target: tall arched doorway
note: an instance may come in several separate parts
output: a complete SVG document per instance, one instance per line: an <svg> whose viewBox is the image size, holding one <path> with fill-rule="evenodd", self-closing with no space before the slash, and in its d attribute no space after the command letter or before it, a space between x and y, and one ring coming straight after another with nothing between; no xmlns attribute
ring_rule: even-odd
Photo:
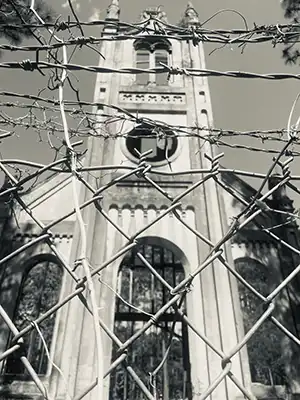
<svg viewBox="0 0 300 400"><path fill-rule="evenodd" d="M160 276L173 287L184 279L184 270L181 262L170 249L164 247L162 243L152 244L142 242L125 256L118 271L117 290L115 313L114 332L123 343L135 333L165 304L172 298L169 291L150 270L139 257L138 252L146 259ZM165 400L186 399L191 399L191 383L187 326L180 316L173 308L169 308L159 319L157 323L153 325L140 337L130 347L128 351L127 362L152 393L156 391L157 395ZM110 400L144 399L143 393L122 364L111 373L110 384ZM113 346L112 361L116 358L117 346ZM181 310L186 311L185 299L182 301Z"/></svg>

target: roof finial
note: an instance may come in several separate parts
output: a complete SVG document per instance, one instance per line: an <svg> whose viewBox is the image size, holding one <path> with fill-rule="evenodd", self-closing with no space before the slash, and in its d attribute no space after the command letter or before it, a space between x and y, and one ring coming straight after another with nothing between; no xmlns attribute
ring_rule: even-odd
<svg viewBox="0 0 300 400"><path fill-rule="evenodd" d="M196 24L198 25L200 24L199 15L195 9L192 3L193 2L188 1L187 6L183 17L179 24L182 26L187 26Z"/></svg>
<svg viewBox="0 0 300 400"><path fill-rule="evenodd" d="M163 22L167 22L167 17L166 13L162 10L162 6L160 5L157 7L149 7L144 10L141 16L141 19L144 20L151 18L154 18L159 20Z"/></svg>
<svg viewBox="0 0 300 400"><path fill-rule="evenodd" d="M119 19L120 10L119 1L120 0L111 0L111 2L109 6L108 6L106 19Z"/></svg>

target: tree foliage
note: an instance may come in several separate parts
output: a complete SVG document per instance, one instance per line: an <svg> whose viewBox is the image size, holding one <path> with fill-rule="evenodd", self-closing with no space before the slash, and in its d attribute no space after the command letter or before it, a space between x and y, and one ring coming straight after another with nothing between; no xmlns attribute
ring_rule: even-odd
<svg viewBox="0 0 300 400"><path fill-rule="evenodd" d="M299 40L300 32L300 28L293 28L295 34L292 38L288 43L287 42L283 51L283 57L286 63L295 64L299 62L300 52L297 46L297 41ZM290 19L291 23L299 24L300 20L300 0L281 0L281 3L284 10L284 14L285 18Z"/></svg>
<svg viewBox="0 0 300 400"><path fill-rule="evenodd" d="M247 345L252 381L266 385L288 385L285 362L282 351L285 335L268 320L263 323L250 340ZM272 286L274 283L274 277L272 271L261 264L251 259L238 259L235 264L237 270L246 281L262 295L267 296L272 290ZM240 301L243 314L245 332L248 332L260 318L264 311L264 306L261 300L246 287L242 283L238 282Z"/></svg>
<svg viewBox="0 0 300 400"><path fill-rule="evenodd" d="M299 0L282 0L281 3L285 11L285 17L288 18L293 18L299 14L300 10L300 4Z"/></svg>
<svg viewBox="0 0 300 400"><path fill-rule="evenodd" d="M34 34L35 30L27 27L26 24L39 23L30 8L31 0L0 0L0 36L5 38L14 44L19 44L23 38L28 38ZM41 0L35 0L35 9L45 22L50 22L53 18L53 11ZM21 27L16 27L16 25L24 25Z"/></svg>

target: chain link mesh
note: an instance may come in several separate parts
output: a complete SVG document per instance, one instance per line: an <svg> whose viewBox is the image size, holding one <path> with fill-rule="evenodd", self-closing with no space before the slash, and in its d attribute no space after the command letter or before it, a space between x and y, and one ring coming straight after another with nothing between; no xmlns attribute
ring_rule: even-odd
<svg viewBox="0 0 300 400"><path fill-rule="evenodd" d="M31 27L47 29L57 44L21 47L6 45L0 46L4 50L48 50L53 58L51 62L29 61L0 64L4 68L21 68L26 71L38 70L43 74L43 66L54 70L58 99L54 100L32 95L1 91L1 95L34 101L30 103L3 102L0 106L31 110L22 118L12 118L3 113L0 124L29 127L36 131L51 130L59 145L55 147L48 136L48 144L62 157L46 165L23 160L1 159L0 167L7 180L1 192L3 219L10 213L10 220L17 221L16 210L21 210L31 218L31 234L16 228L12 249L3 247L0 265L2 269L21 257L23 266L31 259L31 250L41 245L46 253L51 253L62 267L65 273L74 283L73 288L65 298L55 299L36 317L30 315L19 329L15 318L6 309L7 304L0 305L0 314L10 333L9 347L0 356L0 360L7 364L13 355L18 358L44 398L49 399L48 388L41 376L44 367L28 356L27 339L29 333L34 332L40 340L40 351L45 353L48 362L66 379L61 366L54 364L44 326L76 298L92 317L95 341L97 376L82 392L67 396L80 400L96 389L99 399L103 397L103 379L116 371L121 364L145 398L155 400L164 397L155 386L155 377L172 355L171 344L175 331L175 322L169 333L170 341L159 361L159 368L153 371L147 380L140 379L140 371L134 369L127 360L128 351L139 343L138 339L146 336L170 310L177 319L185 322L189 335L192 331L196 338L219 357L220 367L217 375L196 397L201 400L209 398L221 383L228 379L237 387L244 398L256 399L248 385L237 377L232 369L233 361L266 324L272 323L280 333L283 343L288 338L296 355L300 342L297 332L276 315L276 300L287 292L289 298L285 306L290 312L298 297L296 281L300 270L297 221L299 216L289 203L276 208L270 200L287 189L296 195L300 193L297 184L299 177L291 174L290 165L299 154L296 150L298 125L273 131L259 131L244 133L253 138L277 141L282 150L244 146L247 150L274 153L274 158L267 173L260 174L249 171L234 171L219 165L223 154L215 154L211 147L222 142L224 136L236 136L242 133L195 126L191 127L168 125L162 122L139 117L119 107L102 103L64 102L64 88L68 78L67 70L80 69L104 73L123 72L134 74L146 71L135 69L117 70L72 65L68 62L67 45L85 45L98 43L104 40L117 40L113 36L100 39L85 37L64 41L56 35L60 30L78 27L78 23L45 24L36 12L34 0L30 6L40 23ZM104 283L100 274L135 249L139 249L140 237L159 221L166 221L170 215L195 236L198 242L209 246L205 260L172 286L140 250L135 253L145 269L160 282L169 299L138 329L125 341L121 341L112 327L99 317L99 286ZM185 140L197 137L207 150L205 156L209 166L198 170L160 172L148 162L149 152L139 153L137 167L126 167L122 165L94 165L83 160L84 156L73 141L74 136L99 136L110 142L125 135L121 132L110 133L106 126L116 121L132 121L159 129L163 136L164 129L170 129ZM200 332L183 309L184 299L193 289L193 281L207 270L214 270L215 260L224 266L229 275L237 284L241 293L249 292L240 302L251 302L250 309L254 312L258 303L264 307L258 318L249 319L246 331L236 344L226 352L212 342L204 330ZM252 278L234 265L228 253L231 243L236 243L249 225L255 226L257 237L266 236L280 249L282 258L290 265L266 292L254 287ZM139 228L131 235L111 217L103 204L110 189L126 182L131 177L147 184L148 189L165 199L167 207L149 223ZM198 230L183 217L181 207L188 195L212 182L219 192L225 192L239 205L227 232L215 243L204 233ZM32 191L36 179L43 180L44 172L60 174L70 178L73 196L70 202L74 210L45 225L21 194L27 184ZM270 41L281 42L288 36L294 37L290 26L259 27L249 31L207 31L202 29L190 31L165 24L166 33L158 33L167 37L195 40L194 46L204 41L223 43L256 43ZM88 216L96 213L122 236L125 244L119 247L110 258L95 267L89 260L90 229L86 224ZM78 247L76 260L72 264L56 244L56 235L51 230L74 215L77 221ZM259 77L271 79L300 78L290 74L274 74L264 75L236 72L196 71L165 66L149 70L153 73L224 76L247 78ZM256 193L246 201L235 187L227 183L222 176L233 172L242 176L259 178L261 183ZM175 196L154 177L161 175L174 179L179 176L193 177L193 183ZM103 334L107 336L115 348L115 355L108 370L103 370ZM39 119L33 111L44 113L48 110L60 114L61 122ZM129 34L119 36L118 40L136 37L144 27L119 23L121 27L134 30ZM85 111L84 106L104 107L115 111L119 114L102 113L103 124L99 127L99 111ZM87 122L85 128L72 129L68 125L67 115ZM276 215L277 225L265 226L263 220ZM9 226L4 224L2 236L11 242ZM63 63L57 61L56 49L62 50ZM1 139L8 141L12 133L4 130ZM280 227L294 233L282 235ZM113 292L126 305L121 293ZM100 181L93 177L97 173L103 177ZM273 185L266 189L267 184L273 179ZM283 196L280 201L288 201L287 196ZM115 170L119 175L113 178ZM294 365L288 365L290 371Z"/></svg>

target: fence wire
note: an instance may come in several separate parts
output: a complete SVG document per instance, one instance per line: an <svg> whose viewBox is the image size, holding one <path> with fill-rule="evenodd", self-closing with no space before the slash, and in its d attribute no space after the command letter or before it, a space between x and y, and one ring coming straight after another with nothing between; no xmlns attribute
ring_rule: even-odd
<svg viewBox="0 0 300 400"><path fill-rule="evenodd" d="M148 30L148 36L192 40L195 46L207 41L225 44L240 44L270 42L274 45L299 40L294 30L299 30L299 24L267 26L232 30L185 29L161 22L165 27L163 32L151 28L146 28L146 24L129 24L122 22L109 22L122 30L121 34L97 38L83 36L75 39L71 32L68 41L57 36L62 31L90 25L104 25L108 21L69 22L44 23L35 10L35 1L31 0L31 9L37 19L37 24L25 24L27 28L47 30L53 43L43 43L39 45L15 46L1 43L0 50L37 52L36 59L32 61L0 63L0 68L17 68L29 71L37 70L43 74L49 69L56 78L53 89L58 92L58 99L45 98L40 95L18 93L1 91L2 100L0 114L1 140L9 140L15 133L16 128L30 129L42 137L42 132L47 132L46 144L56 152L55 160L48 164L41 164L22 159L1 159L0 168L6 177L6 184L0 195L4 202L18 206L30 217L38 232L36 236L2 257L0 264L1 268L21 254L26 258L28 250L40 243L46 243L50 252L56 256L65 271L75 282L75 289L38 317L29 321L25 327L19 330L4 306L0 304L0 314L11 334L10 346L0 356L0 361L6 361L11 355L23 350L19 358L45 400L50 398L47 387L30 362L24 350L24 336L35 330L41 338L48 358L65 380L61 367L53 362L40 326L43 322L51 319L58 311L77 298L92 316L96 347L97 377L80 393L68 396L74 400L80 400L96 389L99 400L103 398L103 380L122 364L145 398L155 400L162 398L155 385L155 377L164 366L171 353L170 344L175 333L175 323L171 327L170 342L161 358L159 366L151 373L148 381L142 380L139 371L134 369L127 360L128 350L136 345L139 338L145 336L166 312L171 309L178 318L186 323L189 332L194 332L199 342L204 342L220 359L219 375L196 397L201 400L207 399L226 378L230 379L245 398L252 400L256 398L245 384L237 378L232 370L232 359L244 348L263 325L270 321L299 348L300 344L299 337L274 316L275 300L300 273L300 264L293 268L267 296L256 290L227 259L224 248L250 224L255 224L257 231L268 236L291 256L300 257L300 249L293 243L277 234L276 226L265 227L260 221L259 216L279 215L283 218L280 226L296 223L300 217L298 211L273 209L268 200L282 188L287 188L296 195L300 194L298 183L300 176L293 175L290 168L295 157L299 156L298 122L292 127L293 108L287 127L274 130L241 132L204 126L177 126L138 116L122 108L104 103L65 100L64 95L69 70L81 70L102 73L121 73L136 74L146 72L142 69L128 68L121 70L96 66L88 67L69 63L68 50L71 45L94 45L109 40L123 40L141 38L140 34ZM98 285L107 283L101 280L101 271L110 268L115 260L120 260L133 249L138 248L140 236L160 220L164 220L171 214L201 242L207 244L210 249L204 261L193 269L191 273L174 286L166 280L139 250L136 255L145 268L152 273L170 295L170 299L154 314L149 314L145 324L123 343L115 333L99 316ZM220 165L222 154L206 153L206 157L210 164L209 168L165 172L154 168L147 160L148 152L139 154L139 164L135 167L120 165L87 165L82 162L84 154L78 150L78 139L91 136L111 140L125 136L123 132L108 133L108 126L116 121L145 123L152 128L152 136L157 138L157 130L164 138L164 130L169 129L188 140L195 136L211 147L220 145L275 154L267 173L229 169ZM212 267L215 260L219 261L237 281L265 305L264 311L236 345L226 352L212 343L207 334L199 330L185 313L183 306L185 297L193 288L193 279ZM149 223L130 235L110 217L102 203L109 188L115 187L130 177L137 177L146 183L154 192L163 196L169 206ZM242 206L241 211L235 215L227 232L216 244L185 220L180 213L181 202L190 194L212 181ZM71 177L74 210L45 225L21 196L23 188L34 189L37 178L41 183L48 172L63 174ZM116 253L99 265L91 265L87 251L89 238L84 213L88 209L96 209L106 222L121 234L126 242ZM80 240L78 257L72 266L54 244L52 229L72 215L76 216ZM227 72L179 68L166 66L147 70L152 73L184 74L191 76L220 76L224 77L276 79L300 78L292 74L257 74L231 71ZM254 196L247 201L241 197L237 190L224 182L221 177L224 172L260 180L259 188ZM193 176L195 182L176 196L171 196L159 181L155 181L154 175L173 177ZM102 341L103 331L117 348L116 355L108 370L103 370L104 351ZM99 185L93 185L88 177L95 172L116 172L121 173L118 177ZM265 148L223 141L229 137L234 139L245 135L264 144ZM9 116L4 110L11 109L27 112L18 118ZM39 51L47 51L50 61L38 61ZM69 128L67 115L71 116L79 125ZM88 199L81 203L80 193L83 189L89 193ZM267 190L268 182L276 171L276 183ZM269 147L270 142L276 142L280 150ZM57 50L62 52L62 62L58 62ZM99 106L116 113L99 111ZM119 292L114 294L128 305ZM56 117L47 118L47 112ZM50 86L50 77L45 86Z"/></svg>

